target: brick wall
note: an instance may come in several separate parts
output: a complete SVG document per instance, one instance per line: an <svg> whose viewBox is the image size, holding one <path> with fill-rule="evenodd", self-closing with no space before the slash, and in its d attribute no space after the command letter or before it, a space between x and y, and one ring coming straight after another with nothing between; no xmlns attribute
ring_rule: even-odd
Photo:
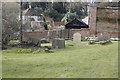
<svg viewBox="0 0 120 80"><path fill-rule="evenodd" d="M90 33L96 34L94 33L97 32L95 33L102 32L108 32L111 36L112 37L119 37L118 34L119 34L118 30L118 26L119 28L120 26L119 27L120 23L118 23L118 19L120 19L120 16L118 16L120 13L118 13L120 10L117 9L119 8L108 8L94 7L90 7L89 21Z"/></svg>
<svg viewBox="0 0 120 80"><path fill-rule="evenodd" d="M120 19L120 16L117 15L120 13L118 13L120 10L119 11L118 7L113 8L113 7L106 8L102 8L98 7L97 10L97 17L102 18L107 18L114 19L119 17Z"/></svg>
<svg viewBox="0 0 120 80"><path fill-rule="evenodd" d="M89 31L91 30L87 29L77 29L79 30L74 29L73 31L72 29L72 36L73 38L73 34L77 32L81 34L82 37L88 37L90 33Z"/></svg>
<svg viewBox="0 0 120 80"><path fill-rule="evenodd" d="M26 41L30 38L35 38L39 39L46 38L50 38L51 39L60 37L59 38L61 37L62 38L66 37L67 39L68 35L68 31L64 30L66 31L62 30L58 31L54 30L50 30L48 33L48 30L44 30L46 31L41 31L29 32L25 32L23 35L23 41Z"/></svg>
<svg viewBox="0 0 120 80"><path fill-rule="evenodd" d="M50 39L57 38L62 38L69 39L67 38L72 39L73 38L73 34L77 32L79 33L84 37L88 37L89 35L89 29L80 29L76 30L59 30L61 31L51 30L49 32L49 37ZM48 31L46 30L47 31L43 31L29 32L25 32L23 35L23 41L26 41L30 38L38 38L36 39L48 38Z"/></svg>
<svg viewBox="0 0 120 80"><path fill-rule="evenodd" d="M96 34L96 18L97 8L95 7L89 7L89 22L90 34Z"/></svg>

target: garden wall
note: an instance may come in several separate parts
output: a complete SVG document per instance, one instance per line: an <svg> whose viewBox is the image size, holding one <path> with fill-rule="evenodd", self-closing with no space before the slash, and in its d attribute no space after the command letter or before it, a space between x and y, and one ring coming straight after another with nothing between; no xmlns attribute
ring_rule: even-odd
<svg viewBox="0 0 120 80"><path fill-rule="evenodd" d="M111 37L117 38L115 37L119 38L118 37L120 38L118 28L119 26L120 28L119 24L120 26L119 20L120 22L120 16L119 15L120 13L117 13L120 11L118 7L107 7L109 8L101 7L95 7L93 6L89 8L90 10L89 19L89 23L90 33L92 34L96 34L100 32L106 32L110 33Z"/></svg>
<svg viewBox="0 0 120 80"><path fill-rule="evenodd" d="M80 29L76 30L62 30L58 31L54 30L50 30L49 33L46 29L46 31L41 31L29 32L25 32L23 35L23 41L26 41L30 38L38 38L36 39L48 38L52 39L55 38L59 38L72 39L73 38L73 34L77 32L79 33L84 37L88 37L89 35L89 29Z"/></svg>

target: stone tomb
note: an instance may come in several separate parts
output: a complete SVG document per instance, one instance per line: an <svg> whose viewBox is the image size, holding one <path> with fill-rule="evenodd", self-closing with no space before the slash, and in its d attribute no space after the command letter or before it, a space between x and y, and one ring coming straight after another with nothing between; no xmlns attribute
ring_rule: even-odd
<svg viewBox="0 0 120 80"><path fill-rule="evenodd" d="M55 38L54 40L53 38L52 44L52 48L55 49L60 49L65 48L65 40L61 38Z"/></svg>

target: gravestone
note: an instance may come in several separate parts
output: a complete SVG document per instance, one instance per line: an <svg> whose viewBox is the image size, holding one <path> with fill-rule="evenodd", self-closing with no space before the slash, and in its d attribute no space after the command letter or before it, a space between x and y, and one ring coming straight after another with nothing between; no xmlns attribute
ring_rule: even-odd
<svg viewBox="0 0 120 80"><path fill-rule="evenodd" d="M52 48L55 49L60 49L65 48L65 40L61 38L55 38L54 40L53 38L52 44Z"/></svg>
<svg viewBox="0 0 120 80"><path fill-rule="evenodd" d="M75 46L80 46L81 42L81 34L79 33L74 33L73 38L73 42Z"/></svg>

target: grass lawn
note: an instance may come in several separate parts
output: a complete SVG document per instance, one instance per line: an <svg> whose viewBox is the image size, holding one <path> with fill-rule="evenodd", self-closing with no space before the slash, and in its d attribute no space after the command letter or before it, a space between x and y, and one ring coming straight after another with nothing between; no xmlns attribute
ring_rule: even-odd
<svg viewBox="0 0 120 80"><path fill-rule="evenodd" d="M80 47L78 47L72 46L73 43L69 41L70 42L66 42L66 46L67 45L65 49L57 50L52 53L39 52L36 54L27 52L23 53L16 53L18 52L16 51L20 49L4 50L2 55L3 65L3 70L2 74L3 78L117 78L118 76L118 43L117 41L112 43L113 44L103 45L98 44L92 45L88 45L87 42L82 42Z"/></svg>

